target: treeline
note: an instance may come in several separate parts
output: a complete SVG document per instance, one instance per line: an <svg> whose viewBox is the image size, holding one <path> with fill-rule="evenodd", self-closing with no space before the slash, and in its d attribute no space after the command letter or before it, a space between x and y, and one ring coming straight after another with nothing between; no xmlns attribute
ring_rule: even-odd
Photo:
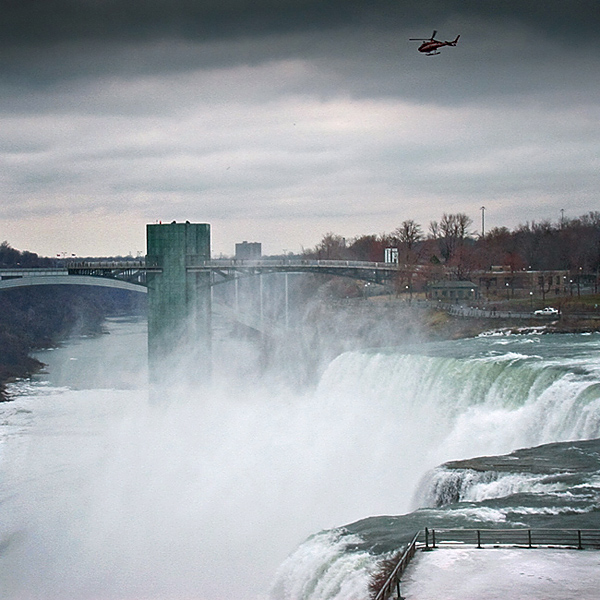
<svg viewBox="0 0 600 600"><path fill-rule="evenodd" d="M107 316L122 314L135 314L145 310L145 298L140 294L108 288L92 288L81 286L45 286L39 287L0 290L0 400L6 400L5 386L8 381L32 375L44 365L30 356L36 350L54 346L68 336L82 334L98 334L102 332L102 324ZM54 260L41 257L33 253L16 251L6 241L0 244L0 267L13 267L34 268L54 265Z"/></svg>
<svg viewBox="0 0 600 600"><path fill-rule="evenodd" d="M9 268L21 267L24 268L49 267L54 266L55 262L53 259L38 256L38 254L27 251L20 251L11 247L7 241L3 241L0 245L0 267Z"/></svg>
<svg viewBox="0 0 600 600"><path fill-rule="evenodd" d="M363 235L347 240L341 236L330 232L324 235L315 248L304 252L307 257L321 259L357 260L378 262L383 261L386 247L397 249L399 262L407 265L432 264L447 266L458 279L467 279L477 270L488 270L493 266L504 266L512 270L566 270L586 276L597 275L600 269L600 211L593 211L576 218L564 219L555 223L547 220L522 224L512 230L505 227L495 227L483 235L472 230L473 220L464 213L444 214L439 221L430 221L427 230L413 220L406 220L390 233L374 235Z"/></svg>

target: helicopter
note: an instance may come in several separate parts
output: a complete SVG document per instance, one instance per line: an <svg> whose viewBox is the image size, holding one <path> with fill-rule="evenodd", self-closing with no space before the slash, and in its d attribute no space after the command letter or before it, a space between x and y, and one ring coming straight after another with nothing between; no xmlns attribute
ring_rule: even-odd
<svg viewBox="0 0 600 600"><path fill-rule="evenodd" d="M418 51L424 53L429 56L436 55L440 54L439 48L446 46L456 46L460 36L459 34L453 41L439 41L434 39L438 31L434 30L431 38L426 39L422 38L412 38L408 41L420 41L423 43L419 46Z"/></svg>

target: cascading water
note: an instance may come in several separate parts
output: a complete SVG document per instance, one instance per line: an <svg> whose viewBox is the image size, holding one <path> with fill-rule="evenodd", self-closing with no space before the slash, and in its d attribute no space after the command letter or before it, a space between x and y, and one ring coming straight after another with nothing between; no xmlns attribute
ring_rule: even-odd
<svg viewBox="0 0 600 600"><path fill-rule="evenodd" d="M576 444L566 441L600 437L600 338L596 336L517 336L493 337L423 346L409 354L406 349L350 353L336 358L323 376L317 393L337 405L347 399L350 414L356 408L355 397L372 412L353 418L358 423L378 422L378 431L373 430L373 452L385 458L379 471L396 495L397 509L382 505L368 514L398 514L407 509L408 494L413 494L412 507L419 510L400 517L371 517L309 538L280 568L272 593L276 600L364 599L369 596L369 581L381 559L393 556L420 528L435 527L518 526L600 528L600 442ZM504 459L491 457L486 465L470 461L426 472L438 463L451 459L489 455L562 440L566 443L531 449L532 458L524 451ZM307 552L319 569L298 573L298 566ZM353 573L353 588L342 589L338 584L338 572ZM560 459L569 453L575 456L560 466ZM585 468L575 459L584 457Z"/></svg>
<svg viewBox="0 0 600 600"><path fill-rule="evenodd" d="M17 385L18 398L0 407L0 579L6 599L62 599L265 598L277 567L271 595L278 599L366 598L369 575L380 557L402 545L403 535L450 511L443 506L413 513L415 517L376 517L401 514L428 503L414 495L424 474L444 461L500 453L548 442L600 436L600 336L522 336L468 340L386 351L348 352L329 364L315 390L293 393L266 377L252 379L252 367L243 368L244 379L221 371L210 389L187 387L184 374L170 373L175 384L170 403L149 406L146 391L126 374L137 370L131 363L132 344L141 344L143 337L119 336L123 324L116 323L111 336L54 351L54 368L62 364L61 380ZM83 359L99 364L104 353L112 358L108 378L70 385ZM452 513L455 520L501 514L499 506L461 506ZM459 495L450 499L477 501L477 497ZM98 353L96 343L114 345Z"/></svg>

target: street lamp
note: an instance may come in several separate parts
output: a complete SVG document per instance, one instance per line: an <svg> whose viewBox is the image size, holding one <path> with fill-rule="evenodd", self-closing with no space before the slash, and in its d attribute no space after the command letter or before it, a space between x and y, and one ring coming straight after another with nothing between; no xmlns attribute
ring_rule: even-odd
<svg viewBox="0 0 600 600"><path fill-rule="evenodd" d="M530 303L531 309L533 312L533 291L531 291L529 292L530 298Z"/></svg>

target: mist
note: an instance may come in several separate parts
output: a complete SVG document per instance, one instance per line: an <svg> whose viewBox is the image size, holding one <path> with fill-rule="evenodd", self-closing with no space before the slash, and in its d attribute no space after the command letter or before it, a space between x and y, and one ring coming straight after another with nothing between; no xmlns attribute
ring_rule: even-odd
<svg viewBox="0 0 600 600"><path fill-rule="evenodd" d="M549 442L598 437L598 396L597 337L516 336L511 339L491 336L426 346L418 307L388 299L332 298L331 286L289 277L287 309L284 276L264 281L263 325L269 324L267 336L220 316L213 322L213 379L199 380L188 348L169 358L160 373L160 396L148 387L145 321L108 320L108 335L73 340L38 357L48 365L46 375L13 385L14 400L0 407L0 578L4 599L91 600L270 598L285 600L365 597L369 576L379 559L375 553L346 551L356 536L339 536L346 525L377 515L401 515L413 510L422 475L445 461L506 452ZM245 288L215 293L214 303L231 301L230 314L256 311L258 301L249 279ZM482 511L479 519L502 518L500 511Z"/></svg>
<svg viewBox="0 0 600 600"><path fill-rule="evenodd" d="M390 323L380 318L391 309L382 306L362 314L363 299L330 310L323 301L327 286L314 290L313 283L290 277L294 293L304 285L313 290L284 305L283 276L266 278L263 312L270 325L268 340L251 329L223 319L216 320L213 344L213 379L198 382L187 349L167 360L161 378L161 396L150 399L147 385L145 322L115 319L108 322L109 335L71 340L64 347L39 354L48 365L43 381L23 384L6 420L24 435L5 440L5 454L17 458L7 466L7 482L2 494L8 516L1 529L0 580L4 582L7 598L137 599L142 598L266 598L278 565L309 535L384 510L397 512L408 509L410 489L402 496L390 483L395 468L388 459L399 452L398 440L380 435L387 408L370 406L353 394L336 395L319 389L321 377L334 357L352 348L399 343L402 330L391 335ZM237 297L238 312L257 309L250 283ZM415 329L414 319L396 305L395 314Z"/></svg>

